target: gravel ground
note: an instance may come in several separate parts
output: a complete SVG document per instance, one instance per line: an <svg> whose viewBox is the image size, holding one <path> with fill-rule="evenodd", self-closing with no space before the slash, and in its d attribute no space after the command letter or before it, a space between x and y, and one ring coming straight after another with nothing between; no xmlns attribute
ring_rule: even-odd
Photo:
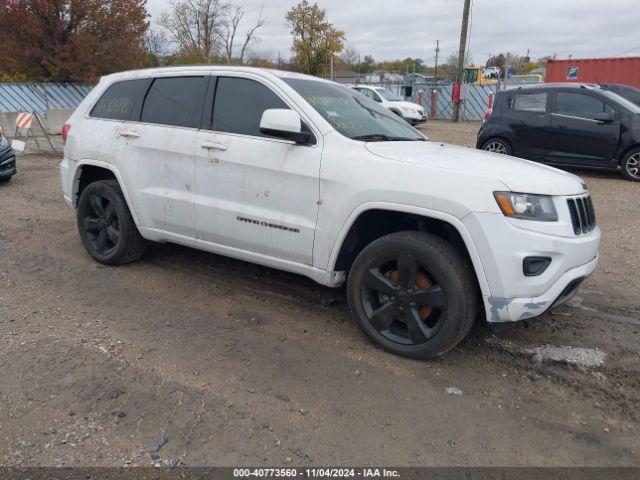
<svg viewBox="0 0 640 480"><path fill-rule="evenodd" d="M0 465L42 466L205 465L546 465L640 465L640 344L640 273L638 256L640 187L610 173L576 170L590 186L603 235L600 266L570 304L496 337L479 324L460 346L437 362L418 362L396 357L371 346L350 320L343 290L329 290L301 277L173 245L153 245L140 263L110 269L98 265L85 254L76 233L74 213L62 201L57 170L59 155L30 152L19 159L19 174L8 184L0 185L0 407ZM473 145L478 125L431 122L424 130L434 140Z"/></svg>

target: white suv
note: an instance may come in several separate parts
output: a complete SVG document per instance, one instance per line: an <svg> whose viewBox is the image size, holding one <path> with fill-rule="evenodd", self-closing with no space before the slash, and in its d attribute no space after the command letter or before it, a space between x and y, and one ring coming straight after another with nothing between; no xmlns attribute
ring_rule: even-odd
<svg viewBox="0 0 640 480"><path fill-rule="evenodd" d="M337 287L346 282L352 316L369 338L387 350L413 358L434 358L453 348L468 332L478 315L495 326L533 317L568 299L597 265L600 234L585 185L576 176L516 158L429 141L400 118L355 91L331 82L294 73L237 67L198 66L134 71L104 77L63 127L66 146L60 169L65 200L76 209L80 237L89 254L101 263L112 265L135 261L143 255L147 241L172 242L305 275L322 284Z"/></svg>
<svg viewBox="0 0 640 480"><path fill-rule="evenodd" d="M384 88L358 85L352 88L380 104L405 120L412 125L416 125L425 122L427 118L422 106L418 104L406 101Z"/></svg>

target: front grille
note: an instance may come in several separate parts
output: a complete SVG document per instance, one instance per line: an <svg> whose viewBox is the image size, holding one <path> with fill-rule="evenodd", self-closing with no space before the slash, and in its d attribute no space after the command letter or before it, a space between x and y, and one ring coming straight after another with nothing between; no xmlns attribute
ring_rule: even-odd
<svg viewBox="0 0 640 480"><path fill-rule="evenodd" d="M587 234L596 228L596 221L595 214L591 198L587 194L587 196L568 199L567 202L574 231L575 235Z"/></svg>

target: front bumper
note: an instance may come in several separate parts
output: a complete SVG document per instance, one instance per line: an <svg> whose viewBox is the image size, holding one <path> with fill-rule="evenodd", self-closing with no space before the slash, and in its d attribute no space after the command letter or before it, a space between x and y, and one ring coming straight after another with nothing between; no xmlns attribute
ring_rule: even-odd
<svg viewBox="0 0 640 480"><path fill-rule="evenodd" d="M473 237L487 282L489 291L482 294L488 322L510 322L523 320L540 315L553 306L567 301L572 297L580 283L595 270L598 262L598 251L601 234L598 228L585 235L577 236L564 236L538 232L519 228L517 224L507 219L501 214L480 213L468 215L463 221ZM535 276L525 276L523 270L523 260L527 257L551 257L551 263L542 274Z"/></svg>
<svg viewBox="0 0 640 480"><path fill-rule="evenodd" d="M487 317L487 321L491 323L520 321L541 315L551 308L564 303L571 299L576 293L581 282L594 271L598 263L598 256L590 262L584 265L568 270L543 294L537 297L521 298L507 298L495 296L483 296Z"/></svg>
<svg viewBox="0 0 640 480"><path fill-rule="evenodd" d="M407 114L403 113L403 118L408 122L413 125L426 122L427 118L427 117L424 113L420 114Z"/></svg>
<svg viewBox="0 0 640 480"><path fill-rule="evenodd" d="M10 147L0 152L0 178L7 178L13 176L17 171L15 154Z"/></svg>

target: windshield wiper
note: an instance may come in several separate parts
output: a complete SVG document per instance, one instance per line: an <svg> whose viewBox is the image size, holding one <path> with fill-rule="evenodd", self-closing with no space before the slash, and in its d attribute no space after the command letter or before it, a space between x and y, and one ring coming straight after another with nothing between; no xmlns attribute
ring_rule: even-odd
<svg viewBox="0 0 640 480"><path fill-rule="evenodd" d="M373 134L369 134L352 137L352 139L356 140L371 141L421 141L425 140L421 138L401 137L393 137L383 134L375 133Z"/></svg>

